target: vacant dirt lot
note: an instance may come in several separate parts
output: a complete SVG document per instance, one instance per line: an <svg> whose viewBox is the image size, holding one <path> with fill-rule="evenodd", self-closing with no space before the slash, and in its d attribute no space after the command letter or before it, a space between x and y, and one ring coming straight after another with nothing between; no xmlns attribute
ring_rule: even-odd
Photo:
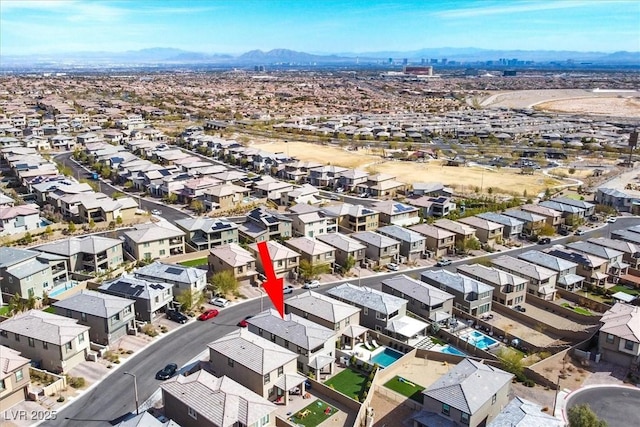
<svg viewBox="0 0 640 427"><path fill-rule="evenodd" d="M561 112L604 115L610 116L627 117L640 117L640 102L639 98L625 97L611 97L609 98L585 98L569 99L545 102L535 105L536 108L541 110Z"/></svg>

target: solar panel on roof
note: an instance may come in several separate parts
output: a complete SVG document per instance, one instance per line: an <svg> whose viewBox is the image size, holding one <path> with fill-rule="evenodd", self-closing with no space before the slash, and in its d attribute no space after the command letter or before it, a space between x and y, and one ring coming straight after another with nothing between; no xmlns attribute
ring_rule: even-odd
<svg viewBox="0 0 640 427"><path fill-rule="evenodd" d="M280 221L276 218L272 217L266 217L264 218L268 223L273 224L278 222Z"/></svg>
<svg viewBox="0 0 640 427"><path fill-rule="evenodd" d="M162 289L165 287L163 285L159 284L152 284L149 286L153 289L157 289L155 290Z"/></svg>
<svg viewBox="0 0 640 427"><path fill-rule="evenodd" d="M179 268L174 267L170 267L165 270L166 273L171 274L177 275L181 274L183 270Z"/></svg>

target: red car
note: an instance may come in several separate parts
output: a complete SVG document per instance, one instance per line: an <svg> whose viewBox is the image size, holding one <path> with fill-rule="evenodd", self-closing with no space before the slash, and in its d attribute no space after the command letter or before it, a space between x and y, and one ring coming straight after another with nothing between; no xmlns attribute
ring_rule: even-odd
<svg viewBox="0 0 640 427"><path fill-rule="evenodd" d="M250 315L245 318L246 319L241 320L238 324L238 326L243 327L243 328L248 326L248 324L247 320L253 317L254 316Z"/></svg>
<svg viewBox="0 0 640 427"><path fill-rule="evenodd" d="M203 321L211 319L215 317L220 313L217 309L209 309L202 313L198 318L198 320Z"/></svg>

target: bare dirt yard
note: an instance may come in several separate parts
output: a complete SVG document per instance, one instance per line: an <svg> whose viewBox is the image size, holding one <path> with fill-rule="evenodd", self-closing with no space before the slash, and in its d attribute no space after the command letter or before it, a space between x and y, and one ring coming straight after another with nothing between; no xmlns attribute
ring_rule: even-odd
<svg viewBox="0 0 640 427"><path fill-rule="evenodd" d="M640 117L640 98L624 97L613 97L603 98L599 97L597 98L581 98L560 100L540 103L535 105L536 109L548 111L583 114L612 115L620 117Z"/></svg>

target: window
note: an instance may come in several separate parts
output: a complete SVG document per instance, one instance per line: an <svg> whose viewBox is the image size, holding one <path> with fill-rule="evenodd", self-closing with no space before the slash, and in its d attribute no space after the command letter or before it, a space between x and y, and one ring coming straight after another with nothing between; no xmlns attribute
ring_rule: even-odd
<svg viewBox="0 0 640 427"><path fill-rule="evenodd" d="M8 336L8 335L7 331L2 330L1 332L0 330L0 336L1 336L5 338L9 337Z"/></svg>
<svg viewBox="0 0 640 427"><path fill-rule="evenodd" d="M188 415L194 419L197 420L197 413L193 408L189 407L188 408Z"/></svg>
<svg viewBox="0 0 640 427"><path fill-rule="evenodd" d="M0 380L0 391L1 391L5 390L6 386L5 388L5 380L3 379L4 380Z"/></svg>
<svg viewBox="0 0 640 427"><path fill-rule="evenodd" d="M86 322L87 321L87 317L86 313L81 313L81 320Z"/></svg>
<svg viewBox="0 0 640 427"><path fill-rule="evenodd" d="M368 308L366 307L364 307L364 309L363 313L365 316L368 315Z"/></svg>
<svg viewBox="0 0 640 427"><path fill-rule="evenodd" d="M469 414L462 412L461 415L460 419L461 423L468 425L470 421L470 417Z"/></svg>
<svg viewBox="0 0 640 427"><path fill-rule="evenodd" d="M443 414L448 416L450 413L450 406L448 404L444 404L443 402L442 407L442 412Z"/></svg>
<svg viewBox="0 0 640 427"><path fill-rule="evenodd" d="M23 375L23 371L21 370L15 372L15 376L16 382L18 382L22 380L24 376Z"/></svg>
<svg viewBox="0 0 640 427"><path fill-rule="evenodd" d="M160 239L162 240L159 240L159 244L161 245L165 244L165 240L164 239Z"/></svg>
<svg viewBox="0 0 640 427"><path fill-rule="evenodd" d="M492 397L492 404L495 404L497 400L497 394L494 394Z"/></svg>
<svg viewBox="0 0 640 427"><path fill-rule="evenodd" d="M35 340L33 338L29 337L28 340L28 345L31 347L35 347Z"/></svg>
<svg viewBox="0 0 640 427"><path fill-rule="evenodd" d="M14 333L14 337L16 341L20 341L20 335L16 333L15 335Z"/></svg>
<svg viewBox="0 0 640 427"><path fill-rule="evenodd" d="M85 338L84 333L83 333L78 336L78 341L79 343L83 343L85 340Z"/></svg>
<svg viewBox="0 0 640 427"><path fill-rule="evenodd" d="M165 254L165 249L161 249L160 251L159 249L159 254L160 256L164 256Z"/></svg>
<svg viewBox="0 0 640 427"><path fill-rule="evenodd" d="M349 317L345 319L345 326L351 325L350 324L350 319Z"/></svg>
<svg viewBox="0 0 640 427"><path fill-rule="evenodd" d="M148 243L150 242L145 242L144 244L143 242L143 247L146 248L148 248L150 244Z"/></svg>
<svg viewBox="0 0 640 427"><path fill-rule="evenodd" d="M625 349L628 350L633 350L634 348L634 342L629 340L626 340L625 343Z"/></svg>
<svg viewBox="0 0 640 427"><path fill-rule="evenodd" d="M288 341L284 341L284 347L287 349L289 349L289 343Z"/></svg>
<svg viewBox="0 0 640 427"><path fill-rule="evenodd" d="M284 370L283 366L280 366L278 369L278 377L282 376L284 372Z"/></svg>
<svg viewBox="0 0 640 427"><path fill-rule="evenodd" d="M43 349L47 350L48 348L48 343L43 341Z"/></svg>
<svg viewBox="0 0 640 427"><path fill-rule="evenodd" d="M227 361L228 365L228 366L233 367L234 367L234 360L230 358L229 357Z"/></svg>
<svg viewBox="0 0 640 427"><path fill-rule="evenodd" d="M606 338L606 342L610 344L613 344L614 342L614 336L611 334L607 334Z"/></svg>
<svg viewBox="0 0 640 427"><path fill-rule="evenodd" d="M72 350L72 343L71 341L65 344L65 349L68 351Z"/></svg>
<svg viewBox="0 0 640 427"><path fill-rule="evenodd" d="M264 384L268 384L270 381L270 373L268 373L264 375Z"/></svg>
<svg viewBox="0 0 640 427"><path fill-rule="evenodd" d="M131 306L129 306L124 308L123 313L125 315L127 315L131 313Z"/></svg>
<svg viewBox="0 0 640 427"><path fill-rule="evenodd" d="M144 254L144 258L149 261L150 259L151 261L151 253L149 252L145 253Z"/></svg>
<svg viewBox="0 0 640 427"><path fill-rule="evenodd" d="M260 421L260 425L267 425L269 422L269 414L266 414Z"/></svg>

